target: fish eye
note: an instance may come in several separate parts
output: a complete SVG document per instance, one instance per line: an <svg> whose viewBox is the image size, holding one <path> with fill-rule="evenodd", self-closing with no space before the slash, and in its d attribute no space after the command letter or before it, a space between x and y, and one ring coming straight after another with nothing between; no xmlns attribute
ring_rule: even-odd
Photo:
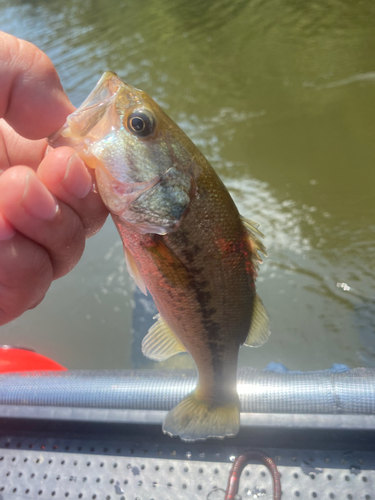
<svg viewBox="0 0 375 500"><path fill-rule="evenodd" d="M127 117L128 130L138 136L143 137L147 137L154 131L155 121L152 115L148 111L144 110L135 110Z"/></svg>

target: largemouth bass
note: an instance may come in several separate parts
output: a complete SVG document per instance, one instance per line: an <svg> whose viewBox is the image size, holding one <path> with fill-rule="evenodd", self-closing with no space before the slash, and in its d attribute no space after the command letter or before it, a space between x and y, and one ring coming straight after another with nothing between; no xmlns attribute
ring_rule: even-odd
<svg viewBox="0 0 375 500"><path fill-rule="evenodd" d="M269 337L267 314L255 290L256 268L261 261L258 250L265 254L258 225L240 216L231 196L207 160L184 133L147 94L124 83L114 73L106 72L83 104L69 117L64 127L50 138L51 146L71 145L86 163L96 170L97 187L114 220L123 242L129 272L144 293L150 292L159 312L156 322L143 340L142 349L145 356L160 361L181 352L189 352L197 365L199 377L196 389L168 413L162 430L169 435L179 435L183 440L191 441L213 437L236 436L240 425L240 403L236 388L238 355L241 344L259 346Z"/></svg>

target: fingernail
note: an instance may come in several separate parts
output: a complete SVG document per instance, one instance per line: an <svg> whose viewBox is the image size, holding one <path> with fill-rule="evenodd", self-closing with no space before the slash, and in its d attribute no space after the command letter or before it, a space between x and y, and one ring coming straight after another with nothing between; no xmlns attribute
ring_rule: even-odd
<svg viewBox="0 0 375 500"><path fill-rule="evenodd" d="M39 219L45 220L49 220L53 219L57 212L58 206L53 196L43 184L31 171L26 178L25 187L21 202L21 204L26 211L31 215Z"/></svg>
<svg viewBox="0 0 375 500"><path fill-rule="evenodd" d="M48 144L45 150L44 156L47 156L50 152L54 150L55 149L50 146Z"/></svg>
<svg viewBox="0 0 375 500"><path fill-rule="evenodd" d="M14 236L16 232L15 230L7 220L0 213L0 241L4 241L9 239L13 237Z"/></svg>
<svg viewBox="0 0 375 500"><path fill-rule="evenodd" d="M84 198L92 189L93 184L92 179L84 163L80 158L76 152L70 159L67 165L65 176L61 182L65 190L66 191L73 196L78 199Z"/></svg>

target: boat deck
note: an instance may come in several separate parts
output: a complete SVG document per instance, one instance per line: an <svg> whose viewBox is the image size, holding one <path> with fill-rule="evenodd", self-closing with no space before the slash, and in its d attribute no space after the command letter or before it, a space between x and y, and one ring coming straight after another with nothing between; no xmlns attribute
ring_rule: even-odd
<svg viewBox="0 0 375 500"><path fill-rule="evenodd" d="M233 457L249 447L263 450L275 460L281 474L282 498L360 500L375 500L375 430L369 422L336 416L318 415L289 416L242 415L244 423L237 438L196 443L187 443L162 435L160 424L166 412L107 410L52 408L18 407L2 405L0 411L0 500L35 499L160 500L193 500L198 499L223 500ZM242 473L238 498L253 498L272 499L272 479L266 467L254 461L247 466Z"/></svg>

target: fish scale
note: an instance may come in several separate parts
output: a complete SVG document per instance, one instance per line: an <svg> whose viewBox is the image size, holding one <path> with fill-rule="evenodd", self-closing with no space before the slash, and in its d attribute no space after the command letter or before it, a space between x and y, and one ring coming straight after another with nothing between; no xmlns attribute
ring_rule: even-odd
<svg viewBox="0 0 375 500"><path fill-rule="evenodd" d="M256 224L241 217L229 193L210 164L185 134L147 94L124 83L114 73L106 72L80 108L67 118L67 123L49 140L52 146L68 145L75 148L83 160L95 170L98 189L113 218L122 240L129 271L142 291L151 293L160 314L143 341L143 353L152 359L162 360L186 350L194 359L199 375L197 388L168 413L163 426L164 432L190 441L214 437L234 436L238 431L240 407L236 386L236 379L239 347L243 344L258 346L266 340L269 334L267 314L255 290L256 267L261 260L257 252L266 250L257 237L261 235Z"/></svg>

